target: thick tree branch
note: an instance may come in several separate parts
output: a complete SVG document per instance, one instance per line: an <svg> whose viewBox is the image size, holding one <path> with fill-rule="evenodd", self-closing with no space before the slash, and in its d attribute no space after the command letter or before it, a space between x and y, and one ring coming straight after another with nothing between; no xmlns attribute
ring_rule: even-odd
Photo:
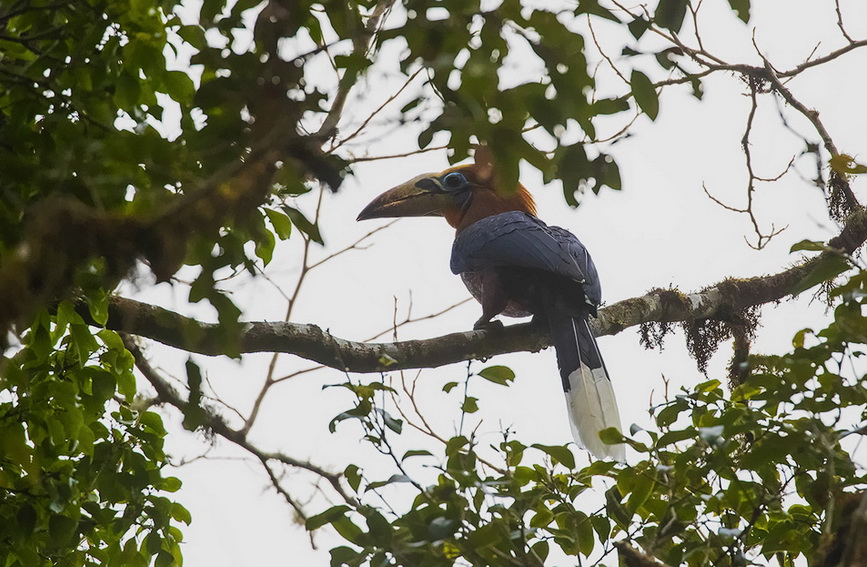
<svg viewBox="0 0 867 567"><path fill-rule="evenodd" d="M429 339L384 343L355 342L336 337L316 325L278 322L250 322L242 325L240 335L229 337L220 325L200 322L169 310L121 297L113 297L110 302L108 328L149 338L186 351L213 356L235 351L243 353L270 352L290 353L339 370L359 373L442 366L447 364L517 351L536 351L551 345L545 329L532 323L512 325L501 330L460 332ZM656 289L644 296L624 300L602 309L594 325L599 335L615 334L627 328L650 322L696 321L709 318L726 320L743 309L783 299L793 294L805 279L839 254L853 254L867 239L867 209L861 209L850 216L840 234L828 242L829 251L775 274L743 279L728 279L695 293L685 294L670 290ZM82 305L79 311L88 318L87 308Z"/></svg>
<svg viewBox="0 0 867 567"><path fill-rule="evenodd" d="M665 565L635 548L626 541L621 541L614 544L619 552L619 556L624 566L628 567L665 567Z"/></svg>

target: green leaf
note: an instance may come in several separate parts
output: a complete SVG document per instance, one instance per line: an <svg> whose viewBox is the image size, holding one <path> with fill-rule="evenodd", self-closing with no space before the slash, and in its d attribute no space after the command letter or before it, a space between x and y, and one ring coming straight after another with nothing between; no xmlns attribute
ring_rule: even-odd
<svg viewBox="0 0 867 567"><path fill-rule="evenodd" d="M479 410L478 402L478 398L470 396L466 397L461 406L462 411L469 414L474 413Z"/></svg>
<svg viewBox="0 0 867 567"><path fill-rule="evenodd" d="M105 326L108 321L108 295L104 290L98 289L89 292L87 296L87 302L90 314L94 321L101 326Z"/></svg>
<svg viewBox="0 0 867 567"><path fill-rule="evenodd" d="M400 434L402 430L403 421L399 419L392 417L389 413L385 411L380 409L379 412L381 414L384 423L389 429L398 434Z"/></svg>
<svg viewBox="0 0 867 567"><path fill-rule="evenodd" d="M531 518L529 523L531 527L538 528L544 528L552 522L554 518L554 514L548 507L543 507L537 511L535 515Z"/></svg>
<svg viewBox="0 0 867 567"><path fill-rule="evenodd" d="M680 399L665 405L658 413L656 419L658 426L663 428L672 424L677 420L681 413L686 411L689 409L686 403Z"/></svg>
<svg viewBox="0 0 867 567"><path fill-rule="evenodd" d="M487 367L478 373L479 376L493 383L501 385L506 385L515 379L515 374L510 368L500 365Z"/></svg>
<svg viewBox="0 0 867 567"><path fill-rule="evenodd" d="M750 0L729 0L729 4L740 20L741 20L745 23L748 23L750 18Z"/></svg>
<svg viewBox="0 0 867 567"><path fill-rule="evenodd" d="M262 260L264 265L266 266L271 262L276 243L274 236L271 232L264 230L256 242L255 251L256 255Z"/></svg>
<svg viewBox="0 0 867 567"><path fill-rule="evenodd" d="M160 437L164 436L167 433L161 417L158 413L151 411L147 411L139 414L139 421L141 425Z"/></svg>
<svg viewBox="0 0 867 567"><path fill-rule="evenodd" d="M851 156L844 154L840 154L838 155L832 156L829 162L831 169L841 175L854 175L867 173L867 166L856 162Z"/></svg>
<svg viewBox="0 0 867 567"><path fill-rule="evenodd" d="M266 208L265 212L277 235L281 240L285 240L290 237L292 230L292 224L290 218L285 214L276 210Z"/></svg>
<svg viewBox="0 0 867 567"><path fill-rule="evenodd" d="M69 329L72 345L78 354L79 360L83 363L87 361L90 357L99 347L99 345L91 330L91 328L83 324L71 324Z"/></svg>
<svg viewBox="0 0 867 567"><path fill-rule="evenodd" d="M512 467L519 465L521 463L526 446L516 440L511 440L506 443L502 444L501 448L507 452L507 464Z"/></svg>
<svg viewBox="0 0 867 567"><path fill-rule="evenodd" d="M623 97L617 98L601 98L592 103L591 108L595 114L604 115L614 114L628 110L630 108L627 99Z"/></svg>
<svg viewBox="0 0 867 567"><path fill-rule="evenodd" d="M161 549L157 554L156 558L154 562L154 567L168 567L177 566L178 564L175 560L174 556L170 553L166 551Z"/></svg>
<svg viewBox="0 0 867 567"><path fill-rule="evenodd" d="M182 505L177 503L173 503L171 510L172 510L171 514L173 519L188 525L191 523L192 519L191 514L187 508Z"/></svg>
<svg viewBox="0 0 867 567"><path fill-rule="evenodd" d="M332 549L329 551L331 558L330 563L330 567L342 567L345 565L361 565L366 556L362 553L360 553L351 548L344 546L340 546Z"/></svg>
<svg viewBox="0 0 867 567"><path fill-rule="evenodd" d="M408 458L418 456L433 456L433 454L429 451L421 449L415 449L406 451L400 461L406 460Z"/></svg>
<svg viewBox="0 0 867 567"><path fill-rule="evenodd" d="M807 240L806 239L792 245L790 252L803 251L822 251L829 250L828 246L824 242Z"/></svg>
<svg viewBox="0 0 867 567"><path fill-rule="evenodd" d="M375 490L376 489L390 484L399 483L408 483L412 482L410 478L405 475L399 474L395 474L385 480L381 481L377 481L369 483L365 489L365 491Z"/></svg>
<svg viewBox="0 0 867 567"><path fill-rule="evenodd" d="M579 203L575 196L576 193L580 191L582 182L588 178L591 174L591 165L586 153L583 144L574 144L557 151L563 154L558 157L557 174L562 183L564 196L567 202L570 206L577 207Z"/></svg>
<svg viewBox="0 0 867 567"><path fill-rule="evenodd" d="M361 469L356 465L350 463L345 469L343 474L351 488L357 492L362 478L361 473Z"/></svg>
<svg viewBox="0 0 867 567"><path fill-rule="evenodd" d="M338 518L343 517L346 512L350 510L349 506L345 505L336 505L319 514L309 517L305 523L305 527L308 531L312 531L332 522Z"/></svg>
<svg viewBox="0 0 867 567"><path fill-rule="evenodd" d="M450 381L443 386L442 389L443 392L448 393L454 388L458 386L458 382L454 381Z"/></svg>
<svg viewBox="0 0 867 567"><path fill-rule="evenodd" d="M17 523L17 527L24 535L28 536L32 534L37 524L38 517L36 509L32 505L24 503L18 510L16 515Z"/></svg>
<svg viewBox="0 0 867 567"><path fill-rule="evenodd" d="M476 550L483 549L495 545L505 538L501 527L495 523L490 523L483 525L467 536L468 543Z"/></svg>
<svg viewBox="0 0 867 567"><path fill-rule="evenodd" d="M125 370L117 374L117 390L127 401L131 401L135 398L137 391L135 377L132 371Z"/></svg>
<svg viewBox="0 0 867 567"><path fill-rule="evenodd" d="M644 473L637 476L626 504L627 509L634 513L643 505L653 491L656 485L656 476L646 471Z"/></svg>
<svg viewBox="0 0 867 567"><path fill-rule="evenodd" d="M63 547L67 546L77 531L78 525L78 521L63 515L54 515L49 519L48 530L53 545L57 547Z"/></svg>
<svg viewBox="0 0 867 567"><path fill-rule="evenodd" d="M831 254L819 260L813 267L811 271L792 287L790 291L791 295L797 295L819 284L829 280L841 274L850 268L848 260L843 256Z"/></svg>
<svg viewBox="0 0 867 567"><path fill-rule="evenodd" d="M697 384L694 388L694 393L706 393L714 390L719 388L722 383L718 380L713 379Z"/></svg>
<svg viewBox="0 0 867 567"><path fill-rule="evenodd" d="M682 430L673 430L663 433L659 438L655 444L656 449L661 449L669 445L689 439L693 440L697 437L698 431L694 428L690 427Z"/></svg>
<svg viewBox="0 0 867 567"><path fill-rule="evenodd" d="M547 454L555 464L559 463L563 464L567 469L575 469L575 462L574 455L568 446L553 446L538 444L534 444L530 446Z"/></svg>
<svg viewBox="0 0 867 567"><path fill-rule="evenodd" d="M195 92L195 87L193 82L185 72L174 70L170 71L166 71L162 77L162 81L166 92L173 100L182 104L191 103Z"/></svg>
<svg viewBox="0 0 867 567"><path fill-rule="evenodd" d="M614 486L605 492L606 502L606 507L609 517L614 520L621 529L626 530L631 522L632 515L626 509L621 502L622 497L617 487Z"/></svg>
<svg viewBox="0 0 867 567"><path fill-rule="evenodd" d="M589 557L593 550L595 542L593 526L589 518L582 512L577 512L575 521L576 523L576 532L579 550L585 556Z"/></svg>
<svg viewBox="0 0 867 567"><path fill-rule="evenodd" d="M598 194L604 184L614 190L622 190L622 182L618 165L610 155L606 154L601 154L593 160L592 165L593 176L597 182L592 188L593 192Z"/></svg>
<svg viewBox="0 0 867 567"><path fill-rule="evenodd" d="M83 324L84 322L75 310L75 309L71 301L65 300L58 303L57 312L55 318L59 333L62 334L70 324Z"/></svg>
<svg viewBox="0 0 867 567"><path fill-rule="evenodd" d="M689 0L660 0L654 15L653 20L659 26L675 32L679 32L686 14Z"/></svg>
<svg viewBox="0 0 867 567"><path fill-rule="evenodd" d="M604 429L599 432L599 436L602 441L608 445L619 444L624 442L624 436L617 428L613 427L609 427Z"/></svg>
<svg viewBox="0 0 867 567"><path fill-rule="evenodd" d="M459 450L469 443L469 440L464 436L462 435L450 438L446 445L446 450L445 452L447 456L451 456L456 454Z"/></svg>
<svg viewBox="0 0 867 567"><path fill-rule="evenodd" d="M597 515L595 514L589 518L599 540L604 542L608 539L611 528L608 518L602 515Z"/></svg>
<svg viewBox="0 0 867 567"><path fill-rule="evenodd" d="M129 112L137 105L141 94L141 88L138 80L128 72L124 72L119 75L115 83L114 101L117 106Z"/></svg>
<svg viewBox="0 0 867 567"><path fill-rule="evenodd" d="M650 27L650 23L640 15L627 24L628 29L635 39L640 39L647 29Z"/></svg>
<svg viewBox="0 0 867 567"><path fill-rule="evenodd" d="M116 379L112 374L105 370L95 367L88 367L87 370L89 373L91 381L91 390L94 397L102 403L112 398L116 390Z"/></svg>
<svg viewBox="0 0 867 567"><path fill-rule="evenodd" d="M637 70L633 70L630 81L633 96L640 109L647 114L651 120L655 120L658 115L659 109L659 102L658 95L652 82L646 75Z"/></svg>
<svg viewBox="0 0 867 567"><path fill-rule="evenodd" d="M549 553L549 545L546 540L542 540L533 544L531 548L532 552L543 562L545 561Z"/></svg>
<svg viewBox="0 0 867 567"><path fill-rule="evenodd" d="M207 42L205 38L204 29L198 25L185 25L179 27L177 31L178 35L197 50L200 51L207 49Z"/></svg>
<svg viewBox="0 0 867 567"><path fill-rule="evenodd" d="M324 244L318 226L309 221L303 213L295 208L284 204L283 210L294 225L312 240L320 245Z"/></svg>
<svg viewBox="0 0 867 567"><path fill-rule="evenodd" d="M181 488L182 484L181 480L176 477L167 477L163 479L161 489L168 492L175 492Z"/></svg>

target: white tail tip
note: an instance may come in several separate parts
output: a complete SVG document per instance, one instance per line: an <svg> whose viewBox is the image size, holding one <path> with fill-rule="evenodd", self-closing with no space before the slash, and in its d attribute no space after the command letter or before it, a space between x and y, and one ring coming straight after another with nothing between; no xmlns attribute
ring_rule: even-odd
<svg viewBox="0 0 867 567"><path fill-rule="evenodd" d="M578 443L586 448L591 454L600 459L611 458L620 462L625 462L625 443L610 445L603 442L598 435L601 430L613 427L622 432L618 407L611 382L603 368L591 369L583 364L569 375L570 389L566 395L573 435Z"/></svg>

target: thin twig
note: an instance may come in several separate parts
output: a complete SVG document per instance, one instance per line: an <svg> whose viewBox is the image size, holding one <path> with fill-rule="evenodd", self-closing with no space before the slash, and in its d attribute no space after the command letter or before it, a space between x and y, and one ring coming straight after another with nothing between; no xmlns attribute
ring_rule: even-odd
<svg viewBox="0 0 867 567"><path fill-rule="evenodd" d="M434 151L446 150L449 147L446 143L445 145L435 146L430 146L407 152L395 154L376 156L367 156L353 157L352 160L354 163L361 162L385 160L402 158L429 152Z"/></svg>
<svg viewBox="0 0 867 567"><path fill-rule="evenodd" d="M267 393L275 382L274 374L280 354L275 352L271 358L264 383L258 394L242 429L244 436L249 432L258 416L261 406ZM293 308L296 304L304 281L311 269L308 262L312 239L308 237L303 237L303 247L301 269L292 293L288 298L286 311L284 315L284 321L289 322ZM324 190L320 186L314 218L314 225L318 223L321 208L323 201Z"/></svg>
<svg viewBox="0 0 867 567"><path fill-rule="evenodd" d="M329 472L309 462L300 460L278 452L267 452L250 443L242 431L233 429L219 416L201 408L206 427L215 434L245 450L264 463L272 460L277 461L289 466L305 470L314 474L327 481L338 495L348 504L354 507L358 505L357 501L348 494L340 482L341 475ZM163 402L173 406L182 412L187 412L190 408L189 402L183 399L171 384L158 372L151 365L132 336L120 332L124 345L134 358L136 367L154 389Z"/></svg>
<svg viewBox="0 0 867 567"><path fill-rule="evenodd" d="M382 103L379 107L369 114L361 124L351 133L338 141L326 153L330 153L341 147L359 135L368 125L372 120L398 97L404 92L425 67L421 67L410 75L401 87L392 95Z"/></svg>
<svg viewBox="0 0 867 567"><path fill-rule="evenodd" d="M360 33L353 37L353 50L355 54L367 56L374 43L375 36L388 13L397 0L379 0ZM314 137L325 139L331 138L337 133L337 125L342 116L350 92L356 81L345 81L341 79L337 92L334 97L331 107L324 121ZM347 9L351 9L352 4L347 4Z"/></svg>

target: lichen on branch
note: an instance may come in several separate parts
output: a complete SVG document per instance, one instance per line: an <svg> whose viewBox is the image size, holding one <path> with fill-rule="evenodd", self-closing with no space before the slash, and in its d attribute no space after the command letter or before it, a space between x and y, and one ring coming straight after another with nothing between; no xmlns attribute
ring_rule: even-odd
<svg viewBox="0 0 867 567"><path fill-rule="evenodd" d="M435 367L517 351L537 351L551 344L544 327L531 323L523 323L496 330L458 332L434 338L386 343L358 342L336 337L316 325L279 322L248 322L241 325L237 336L228 336L221 325L201 322L172 311L126 298L116 296L110 299L108 328L148 338L186 351L213 356L229 353L279 352L293 354L339 370L360 373ZM776 274L740 279L730 278L695 293L683 294L670 290L656 289L645 295L620 301L602 309L593 324L598 335L611 335L628 328L653 322L663 324L682 322L694 324L707 320L731 321L733 314L752 312L753 308L797 294L804 281L810 281L832 259L854 253L867 239L867 210L861 209L850 215L840 235L828 241L828 250ZM79 311L85 318L90 318L86 306L82 304Z"/></svg>

